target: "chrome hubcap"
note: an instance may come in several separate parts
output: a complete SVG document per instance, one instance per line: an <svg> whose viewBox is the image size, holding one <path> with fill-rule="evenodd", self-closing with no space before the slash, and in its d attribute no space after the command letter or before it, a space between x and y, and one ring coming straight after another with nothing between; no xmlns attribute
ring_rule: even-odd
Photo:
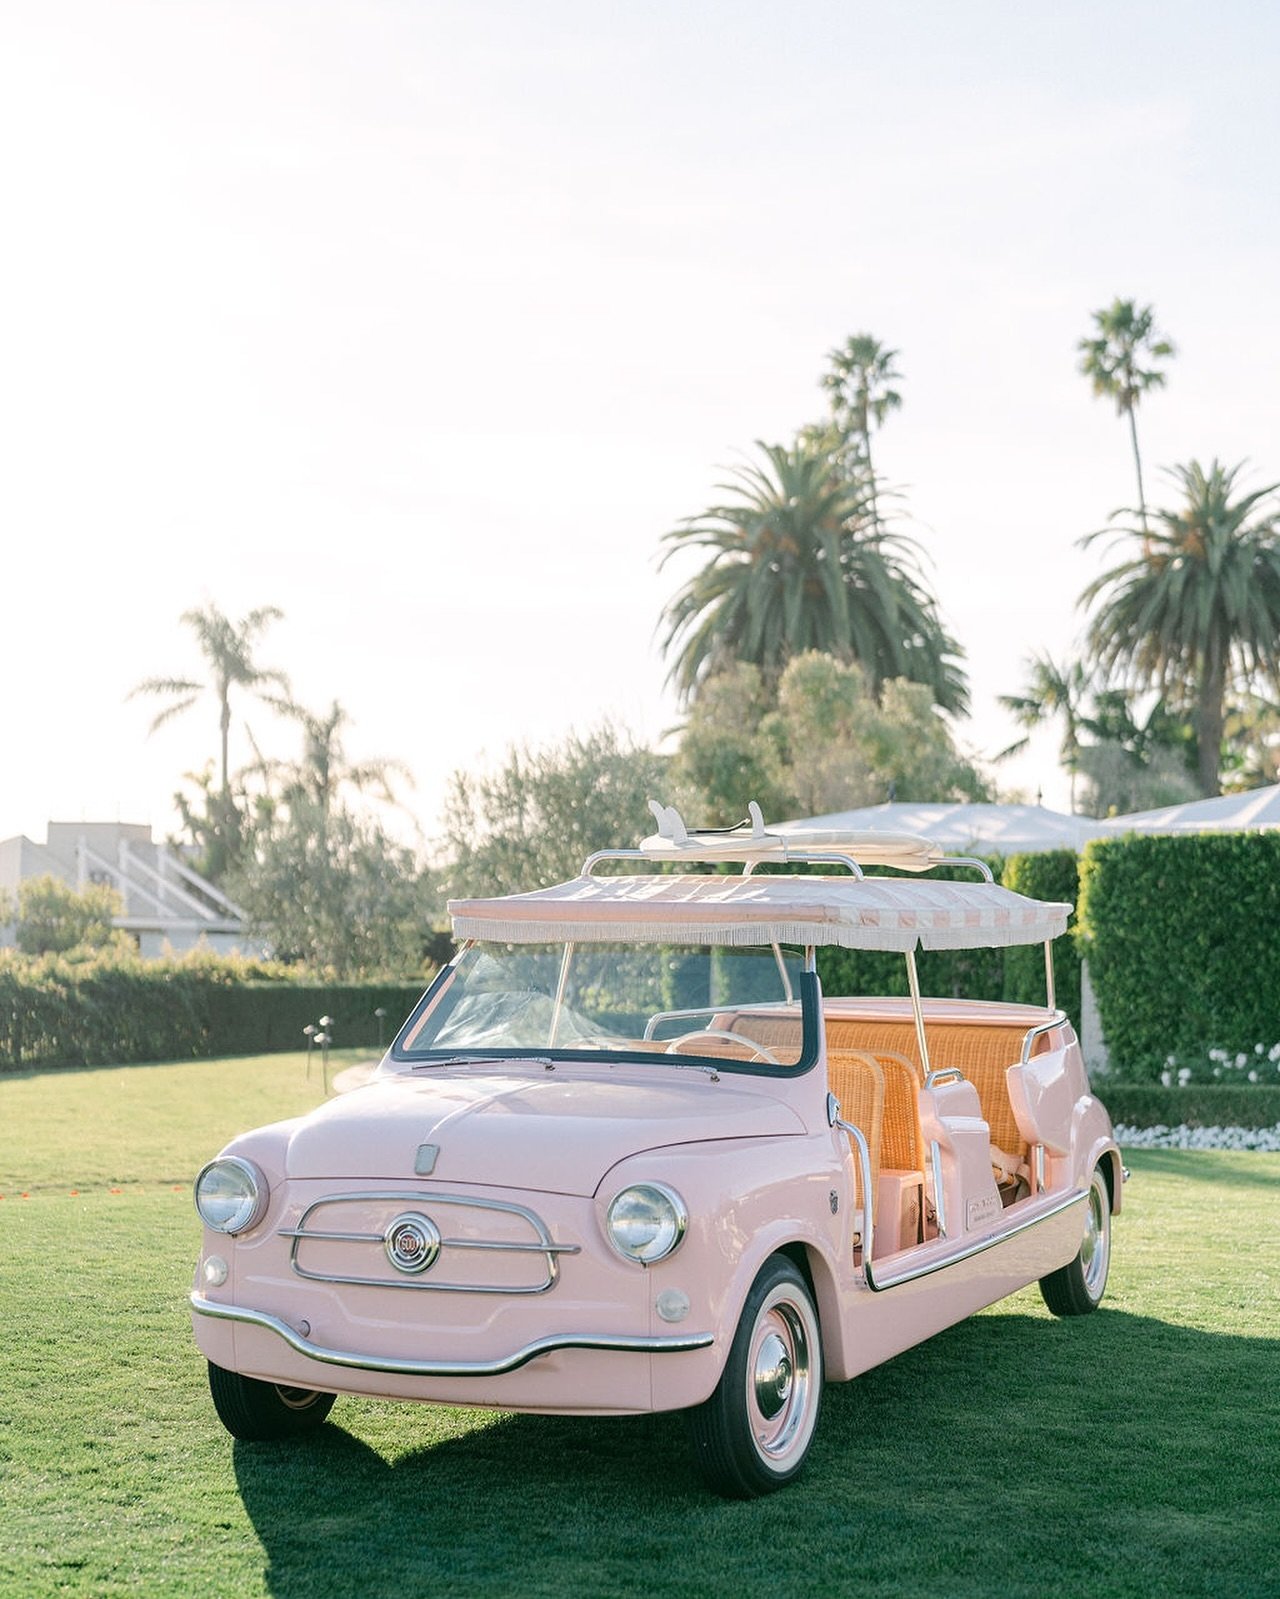
<svg viewBox="0 0 1280 1599"><path fill-rule="evenodd" d="M320 1397L319 1393L307 1389L275 1385L275 1391L281 1402L289 1410L304 1411L314 1405Z"/></svg>
<svg viewBox="0 0 1280 1599"><path fill-rule="evenodd" d="M804 1307L793 1302L781 1288L763 1306L753 1329L752 1356L747 1369L747 1395L756 1445L762 1457L775 1467L782 1468L807 1446L816 1414L816 1325L811 1326Z"/></svg>
<svg viewBox="0 0 1280 1599"><path fill-rule="evenodd" d="M755 1377L756 1402L762 1415L771 1420L783 1408L790 1393L792 1384L792 1362L784 1340L775 1332L770 1332L761 1344L757 1354Z"/></svg>
<svg viewBox="0 0 1280 1599"><path fill-rule="evenodd" d="M1080 1261L1086 1288L1092 1300L1099 1299L1105 1286L1109 1263L1109 1207L1102 1177L1096 1176L1091 1187L1080 1254Z"/></svg>

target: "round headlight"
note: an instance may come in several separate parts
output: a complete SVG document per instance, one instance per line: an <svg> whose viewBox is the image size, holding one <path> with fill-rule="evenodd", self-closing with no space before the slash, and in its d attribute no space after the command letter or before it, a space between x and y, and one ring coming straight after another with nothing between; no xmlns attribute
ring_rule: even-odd
<svg viewBox="0 0 1280 1599"><path fill-rule="evenodd" d="M654 1263L670 1255L680 1243L687 1227L688 1213L683 1201L675 1191L661 1184L647 1183L628 1187L618 1194L609 1205L606 1218L607 1235L613 1248L625 1258L645 1264Z"/></svg>
<svg viewBox="0 0 1280 1599"><path fill-rule="evenodd" d="M236 1234L245 1231L260 1219L266 1207L268 1196L267 1184L261 1172L248 1161L235 1157L224 1157L210 1163L203 1168L196 1180L194 1197L197 1210L205 1224L218 1232Z"/></svg>

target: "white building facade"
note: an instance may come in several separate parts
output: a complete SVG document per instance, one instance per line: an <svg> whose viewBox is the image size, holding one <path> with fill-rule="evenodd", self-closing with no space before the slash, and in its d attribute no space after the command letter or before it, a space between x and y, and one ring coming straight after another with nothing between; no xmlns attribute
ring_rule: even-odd
<svg viewBox="0 0 1280 1599"><path fill-rule="evenodd" d="M23 881L49 875L80 891L92 884L109 885L120 894L124 909L112 922L135 939L143 957L155 958L171 952L179 954L201 944L218 953L259 953L245 934L245 914L216 887L197 873L169 847L153 840L149 825L122 823L50 823L43 846L21 835L0 842L0 887L15 895ZM12 943L12 931L0 928L0 943Z"/></svg>

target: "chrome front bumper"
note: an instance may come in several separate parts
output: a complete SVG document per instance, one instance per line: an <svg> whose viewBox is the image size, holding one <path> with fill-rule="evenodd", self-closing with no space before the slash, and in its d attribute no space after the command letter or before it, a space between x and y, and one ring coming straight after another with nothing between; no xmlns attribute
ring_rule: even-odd
<svg viewBox="0 0 1280 1599"><path fill-rule="evenodd" d="M542 1355L568 1349L650 1354L682 1353L708 1348L715 1342L712 1332L650 1337L587 1334L550 1336L533 1342L498 1360L469 1362L438 1362L369 1356L325 1348L304 1337L284 1321L268 1313L210 1301L194 1291L189 1296L194 1314L264 1329L277 1335L296 1352L320 1363L357 1370L427 1378L486 1378L515 1371Z"/></svg>

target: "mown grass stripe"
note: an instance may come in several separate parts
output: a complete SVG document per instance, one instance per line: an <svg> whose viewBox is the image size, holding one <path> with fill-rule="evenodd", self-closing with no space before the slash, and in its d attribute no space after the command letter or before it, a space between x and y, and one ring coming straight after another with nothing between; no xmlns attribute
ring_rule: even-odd
<svg viewBox="0 0 1280 1599"><path fill-rule="evenodd" d="M680 1417L544 1418L340 1399L330 1424L307 1447L233 1445L214 1419L184 1300L198 1244L198 1221L166 1176L199 1165L236 1130L303 1109L296 1065L278 1060L76 1074L74 1109L24 1082L0 1081L0 1119L10 1133L6 1158L48 1190L0 1215L0 1599L260 1599L336 1599L397 1593L609 1599L856 1595L877 1599L1039 1599L1046 1594L1132 1599L1261 1599L1278 1591L1280 1517L1275 1440L1280 1433L1276 1292L1280 1277L1278 1158L1238 1152L1136 1151L1116 1232L1112 1283L1103 1311L1077 1322L1054 1322L1031 1289L846 1385L829 1387L811 1466L796 1488L766 1501L729 1505L705 1494L688 1461ZM137 1168L121 1196L108 1191L129 1158L129 1125L138 1127ZM158 1100L146 1117L125 1078L152 1077ZM105 1176L83 1157L89 1130Z"/></svg>

